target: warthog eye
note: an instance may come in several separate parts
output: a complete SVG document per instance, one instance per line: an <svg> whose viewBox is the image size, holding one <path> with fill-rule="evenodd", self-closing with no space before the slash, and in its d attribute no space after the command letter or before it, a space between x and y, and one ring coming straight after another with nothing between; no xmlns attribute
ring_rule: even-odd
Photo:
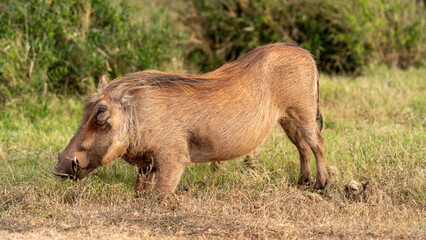
<svg viewBox="0 0 426 240"><path fill-rule="evenodd" d="M97 111L96 116L96 125L101 126L105 125L107 120L108 120L109 116L107 110L108 110L106 106L104 105L100 105Z"/></svg>

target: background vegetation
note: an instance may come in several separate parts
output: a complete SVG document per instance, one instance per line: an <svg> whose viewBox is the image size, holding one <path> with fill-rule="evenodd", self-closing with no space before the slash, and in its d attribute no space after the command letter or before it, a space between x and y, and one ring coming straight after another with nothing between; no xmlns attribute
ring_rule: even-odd
<svg viewBox="0 0 426 240"><path fill-rule="evenodd" d="M171 3L167 0L118 2L79 0L58 1L52 0L0 0L0 239L29 238L65 238L69 239L94 238L276 238L293 239L326 238L337 239L366 238L425 239L426 178L425 123L426 90L424 45L425 39L424 1L392 0L363 1L313 0L292 1L264 0L178 1ZM188 167L176 194L162 201L150 196L135 197L133 190L135 169L120 159L108 167L98 169L89 177L77 182L60 180L50 173L56 163L57 152L64 148L77 129L82 116L85 94L94 90L96 79L107 71L111 78L131 72L151 68L175 72L208 71L260 45L278 40L303 46L311 51L325 74L321 74L321 107L325 125L323 135L326 141L326 153L331 182L325 191L313 192L311 186L297 186L299 167L297 150L278 126L259 151L259 157L250 168L240 159L228 162L215 172L206 164L195 164ZM362 183L359 190L353 189L349 183L353 180ZM311 169L315 173L314 161Z"/></svg>
<svg viewBox="0 0 426 240"><path fill-rule="evenodd" d="M255 47L272 42L285 42L302 46L313 53L321 70L330 73L346 73L361 74L364 66L381 63L391 67L397 66L406 69L412 66L424 66L425 56L424 47L425 37L424 2L408 0L347 1L325 0L265 0L181 1L168 11L164 7L154 12L142 11L125 1L114 4L99 0L76 0L64 1L42 0L1 0L0 8L0 104L23 93L42 94L48 92L65 94L72 93L86 93L94 88L96 80L104 73L109 73L111 78L127 73L150 68L163 69L185 59L189 70L209 71L228 61L233 60ZM157 7L162 6L163 2L157 0ZM152 5L138 3L143 7Z"/></svg>
<svg viewBox="0 0 426 240"><path fill-rule="evenodd" d="M150 68L160 68L161 64L172 59L173 40L180 36L171 31L165 18L160 18L161 10L151 17L149 27L143 21L133 21L131 16L135 13L137 9L124 2L118 6L111 5L108 1L96 0L57 1L35 0L6 0L1 2L0 35L0 101L5 101L23 93L32 93L39 94L48 92L65 94L70 93L87 93L87 90L93 90L96 80L105 73L109 73L112 78L134 71Z"/></svg>
<svg viewBox="0 0 426 240"><path fill-rule="evenodd" d="M374 1L360 0L339 1L335 0L237 0L210 1L186 0L188 7L193 11L184 10L181 15L181 19L189 26L193 34L194 49L189 53L189 59L201 70L206 71L215 68L218 64L232 60L257 46L273 42L286 42L302 46L311 51L316 58L320 69L329 73L346 73L361 74L363 66L373 63L380 63L405 69L412 65L417 66L424 63L425 22L424 18L425 8L423 1L401 0L378 0Z"/></svg>

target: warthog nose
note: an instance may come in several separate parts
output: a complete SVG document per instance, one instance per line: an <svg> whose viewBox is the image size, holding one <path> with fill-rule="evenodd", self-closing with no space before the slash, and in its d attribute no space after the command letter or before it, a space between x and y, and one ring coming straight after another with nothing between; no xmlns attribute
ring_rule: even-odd
<svg viewBox="0 0 426 240"><path fill-rule="evenodd" d="M77 174L80 169L79 163L76 157L73 158L67 157L62 161L60 159L57 164L51 173L62 178L68 178L74 180L78 179L77 178Z"/></svg>

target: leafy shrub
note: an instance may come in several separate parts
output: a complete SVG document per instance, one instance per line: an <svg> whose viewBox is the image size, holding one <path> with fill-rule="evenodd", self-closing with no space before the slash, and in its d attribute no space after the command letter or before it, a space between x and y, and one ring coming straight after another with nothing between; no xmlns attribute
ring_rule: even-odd
<svg viewBox="0 0 426 240"><path fill-rule="evenodd" d="M425 39L423 31L425 24L423 17L425 8L421 1L401 0L389 0L368 1L351 0L347 1L333 0L226 0L219 1L196 0L186 0L190 11L181 12L181 18L191 30L193 36L188 45L192 48L187 57L202 71L207 71L224 62L235 59L240 55L260 45L275 42L285 42L299 45L311 51L317 60L321 70L332 73L360 73L363 66L373 61L403 67L421 64L424 59L424 50L422 45Z"/></svg>
<svg viewBox="0 0 426 240"><path fill-rule="evenodd" d="M417 66L424 65L425 57L425 44L426 40L425 29L425 16L426 9L425 1L403 0L393 0L391 1L381 0L379 1L363 1L361 7L358 11L361 11L367 19L366 24L362 30L369 32L367 40L371 47L373 56L372 61L375 62L384 63L389 66L396 66L405 69L411 66ZM355 22L354 18L352 21Z"/></svg>
<svg viewBox="0 0 426 240"><path fill-rule="evenodd" d="M66 1L46 0L5 0L0 6L0 101L4 101L24 92L44 93L49 92L56 92L65 93L76 92L83 93L89 89L94 89L95 79L107 72L113 77L138 70L149 68L158 68L162 62L169 61L171 57L166 52L173 47L173 40L176 36L170 31L168 23L161 19L161 12L153 15L152 22L149 27L142 22L133 21L131 14L135 9L126 3L122 3L119 7L115 7L107 1L99 0L70 0Z"/></svg>

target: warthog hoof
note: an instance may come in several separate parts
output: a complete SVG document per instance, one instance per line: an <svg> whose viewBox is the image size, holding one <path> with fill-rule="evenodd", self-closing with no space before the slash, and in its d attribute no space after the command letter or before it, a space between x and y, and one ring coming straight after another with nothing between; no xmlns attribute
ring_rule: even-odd
<svg viewBox="0 0 426 240"><path fill-rule="evenodd" d="M311 176L307 174L302 174L299 179L298 184L301 185L308 185L311 181Z"/></svg>
<svg viewBox="0 0 426 240"><path fill-rule="evenodd" d="M326 181L321 181L317 180L314 186L314 189L317 190L321 190L325 188L328 183L328 179L324 180Z"/></svg>

